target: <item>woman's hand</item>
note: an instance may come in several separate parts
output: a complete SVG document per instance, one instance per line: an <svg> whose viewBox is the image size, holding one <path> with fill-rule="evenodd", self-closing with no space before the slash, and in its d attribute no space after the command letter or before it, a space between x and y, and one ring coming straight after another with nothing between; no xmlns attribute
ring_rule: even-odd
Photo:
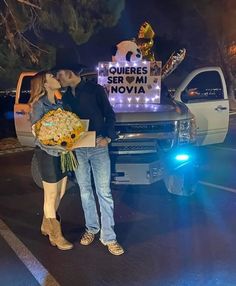
<svg viewBox="0 0 236 286"><path fill-rule="evenodd" d="M32 133L34 137L36 137L35 128L35 124L33 124L31 128Z"/></svg>

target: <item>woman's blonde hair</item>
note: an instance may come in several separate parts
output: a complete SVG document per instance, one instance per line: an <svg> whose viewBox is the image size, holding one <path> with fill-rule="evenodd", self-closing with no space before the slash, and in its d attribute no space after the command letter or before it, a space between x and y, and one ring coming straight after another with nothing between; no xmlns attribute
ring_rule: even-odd
<svg viewBox="0 0 236 286"><path fill-rule="evenodd" d="M46 80L46 73L48 73L44 71L44 72L37 73L31 80L31 92L30 90L31 95L28 103L31 105L37 101L44 95L46 94L45 84Z"/></svg>

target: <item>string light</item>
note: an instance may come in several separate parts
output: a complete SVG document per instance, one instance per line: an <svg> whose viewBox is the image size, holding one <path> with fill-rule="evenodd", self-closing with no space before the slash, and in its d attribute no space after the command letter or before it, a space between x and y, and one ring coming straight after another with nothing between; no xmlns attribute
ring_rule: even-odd
<svg viewBox="0 0 236 286"><path fill-rule="evenodd" d="M98 83L102 85L106 88L110 85L109 91L110 95L109 99L112 104L117 104L121 105L124 104L127 108L130 103L134 109L142 107L141 109L148 106L148 110L157 110L152 105L156 103L158 104L160 100L160 77L153 75L150 76L150 62L145 60L137 62L130 62L126 61L120 62L100 62L97 67L98 73ZM133 67L139 67L134 69Z"/></svg>

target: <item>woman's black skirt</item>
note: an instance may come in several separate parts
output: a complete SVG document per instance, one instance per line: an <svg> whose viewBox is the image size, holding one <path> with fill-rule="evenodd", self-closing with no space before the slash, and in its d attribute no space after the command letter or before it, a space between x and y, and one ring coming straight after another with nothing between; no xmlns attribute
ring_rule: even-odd
<svg viewBox="0 0 236 286"><path fill-rule="evenodd" d="M38 162L39 170L40 174L41 172L41 177L43 181L50 183L55 183L59 181L66 176L67 176L67 173L62 173L61 169L61 165L60 156L53 156L48 154L48 153L41 149L37 146L35 149L35 154Z"/></svg>

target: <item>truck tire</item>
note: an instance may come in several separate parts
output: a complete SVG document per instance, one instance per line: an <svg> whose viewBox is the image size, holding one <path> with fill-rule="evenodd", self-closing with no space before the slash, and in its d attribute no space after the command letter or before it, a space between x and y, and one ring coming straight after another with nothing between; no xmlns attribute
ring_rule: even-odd
<svg viewBox="0 0 236 286"><path fill-rule="evenodd" d="M32 158L31 165L31 172L33 180L37 186L41 189L43 189L43 185L42 180L39 169L38 164L37 157L36 159L35 153ZM76 179L74 175L68 175L68 179L66 189L67 190L77 185L77 183Z"/></svg>
<svg viewBox="0 0 236 286"><path fill-rule="evenodd" d="M43 189L43 185L41 176L38 165L38 162L35 154L34 153L32 158L31 165L31 172L33 180L38 187L42 189Z"/></svg>
<svg viewBox="0 0 236 286"><path fill-rule="evenodd" d="M193 168L189 169L189 166L188 169L185 169L181 168L172 172L173 173L167 174L165 175L164 180L165 185L169 193L181 196L190 196L195 193L197 186L198 181L197 177L198 177L197 173L197 169L193 167Z"/></svg>

